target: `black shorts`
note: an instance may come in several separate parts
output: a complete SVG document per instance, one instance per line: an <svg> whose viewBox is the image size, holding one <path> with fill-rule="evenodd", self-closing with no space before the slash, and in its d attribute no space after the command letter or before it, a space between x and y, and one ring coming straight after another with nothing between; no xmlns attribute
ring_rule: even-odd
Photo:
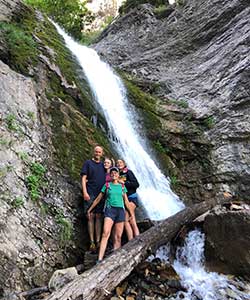
<svg viewBox="0 0 250 300"><path fill-rule="evenodd" d="M114 222L115 223L121 222L125 222L125 209L121 207L106 207L104 211L104 218L107 217L111 218Z"/></svg>
<svg viewBox="0 0 250 300"><path fill-rule="evenodd" d="M84 214L86 215L88 210L94 201L97 196L91 195L90 196L90 200L88 201L84 200ZM103 214L104 204L105 202L103 198L98 204L92 211L92 213L94 213Z"/></svg>

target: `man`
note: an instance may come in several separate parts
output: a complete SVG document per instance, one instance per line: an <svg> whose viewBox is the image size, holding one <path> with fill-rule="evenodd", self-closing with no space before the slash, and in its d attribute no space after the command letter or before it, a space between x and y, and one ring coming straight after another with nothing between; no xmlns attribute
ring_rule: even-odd
<svg viewBox="0 0 250 300"><path fill-rule="evenodd" d="M105 171L103 163L101 159L103 155L103 148L99 146L95 146L93 154L93 158L84 162L81 172L82 180L82 184L84 203L84 212L86 215L89 208L92 204L95 198L97 197L105 183ZM88 217L88 229L90 240L90 251L96 251L96 246L99 247L101 237L102 229L102 216L103 204L99 204Z"/></svg>

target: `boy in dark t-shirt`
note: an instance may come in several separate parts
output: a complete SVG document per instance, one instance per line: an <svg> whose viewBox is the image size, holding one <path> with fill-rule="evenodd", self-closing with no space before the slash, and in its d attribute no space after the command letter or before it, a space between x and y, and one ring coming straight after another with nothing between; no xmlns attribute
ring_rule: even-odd
<svg viewBox="0 0 250 300"><path fill-rule="evenodd" d="M105 170L101 159L103 155L103 148L97 145L94 149L93 158L84 162L81 172L84 203L84 211L86 215L88 209L92 204L94 200L100 192L102 187L105 183ZM94 252L96 245L98 246L100 242L102 230L102 209L103 211L102 203L100 203L89 217L88 220L88 229L90 240L90 250Z"/></svg>

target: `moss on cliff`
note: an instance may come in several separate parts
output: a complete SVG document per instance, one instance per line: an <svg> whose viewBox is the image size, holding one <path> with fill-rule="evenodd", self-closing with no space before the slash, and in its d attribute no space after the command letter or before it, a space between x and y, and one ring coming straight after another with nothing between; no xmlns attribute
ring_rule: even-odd
<svg viewBox="0 0 250 300"><path fill-rule="evenodd" d="M86 118L82 116L79 112L59 99L54 101L53 105L50 109L50 113L52 117L52 124L53 132L52 141L55 146L58 158L61 165L68 170L70 176L75 179L79 179L80 169L84 160L91 158L92 154L93 146L97 144L101 145L105 148L105 153L110 153L109 145L107 140L99 129L95 128L91 122Z"/></svg>
<svg viewBox="0 0 250 300"><path fill-rule="evenodd" d="M127 94L131 102L136 108L141 118L142 130L147 137L151 146L154 150L157 159L165 174L170 177L172 188L188 202L192 198L197 198L198 191L202 189L207 177L213 172L209 163L209 158L211 147L204 138L204 121L195 119L192 113L188 108L187 102L182 99L160 99L154 96L155 87L153 83L150 88L148 82L143 83L129 74L118 70L127 89Z"/></svg>
<svg viewBox="0 0 250 300"><path fill-rule="evenodd" d="M25 75L29 74L30 65L34 66L37 65L38 60L37 53L38 55L37 43L33 38L30 32L28 32L19 27L17 24L10 24L6 22L0 22L0 29L1 35L5 41L6 45L7 53L1 53L0 55L3 60L9 64L11 68Z"/></svg>
<svg viewBox="0 0 250 300"><path fill-rule="evenodd" d="M10 23L2 22L0 25L0 32L7 44L8 52L8 58L4 61L18 72L33 77L37 85L42 96L38 104L46 124L51 127L51 140L53 144L55 157L62 169L66 171L74 179L79 180L79 173L83 161L91 157L93 148L97 144L103 145L108 155L110 152L109 144L104 132L99 128L107 128L105 120L97 111L94 105L94 101L88 84L84 77L82 70L69 50L65 45L63 40L52 23L40 13L35 11L31 8L25 7ZM99 129L94 127L91 120L93 116L97 116ZM6 57L3 51L1 57ZM45 105L46 97L49 101Z"/></svg>

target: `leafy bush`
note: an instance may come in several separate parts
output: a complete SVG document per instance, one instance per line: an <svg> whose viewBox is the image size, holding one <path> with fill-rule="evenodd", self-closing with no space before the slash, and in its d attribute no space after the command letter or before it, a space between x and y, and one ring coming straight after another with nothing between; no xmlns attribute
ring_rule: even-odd
<svg viewBox="0 0 250 300"><path fill-rule="evenodd" d="M136 7L141 4L148 3L157 7L162 6L160 5L165 5L167 4L167 0L126 0L123 4L119 9L119 13L121 14L125 14L126 13L130 10Z"/></svg>
<svg viewBox="0 0 250 300"><path fill-rule="evenodd" d="M45 13L62 26L63 26L65 30L71 34L76 38L81 38L81 33L83 22L83 17L90 13L86 7L86 1L74 0L25 0L26 3L40 10Z"/></svg>
<svg viewBox="0 0 250 300"><path fill-rule="evenodd" d="M36 200L39 198L40 194L40 190L44 185L45 184L44 177L46 170L45 166L44 168L40 163L33 163L30 165L30 169L31 173L26 179L28 189L32 200Z"/></svg>

